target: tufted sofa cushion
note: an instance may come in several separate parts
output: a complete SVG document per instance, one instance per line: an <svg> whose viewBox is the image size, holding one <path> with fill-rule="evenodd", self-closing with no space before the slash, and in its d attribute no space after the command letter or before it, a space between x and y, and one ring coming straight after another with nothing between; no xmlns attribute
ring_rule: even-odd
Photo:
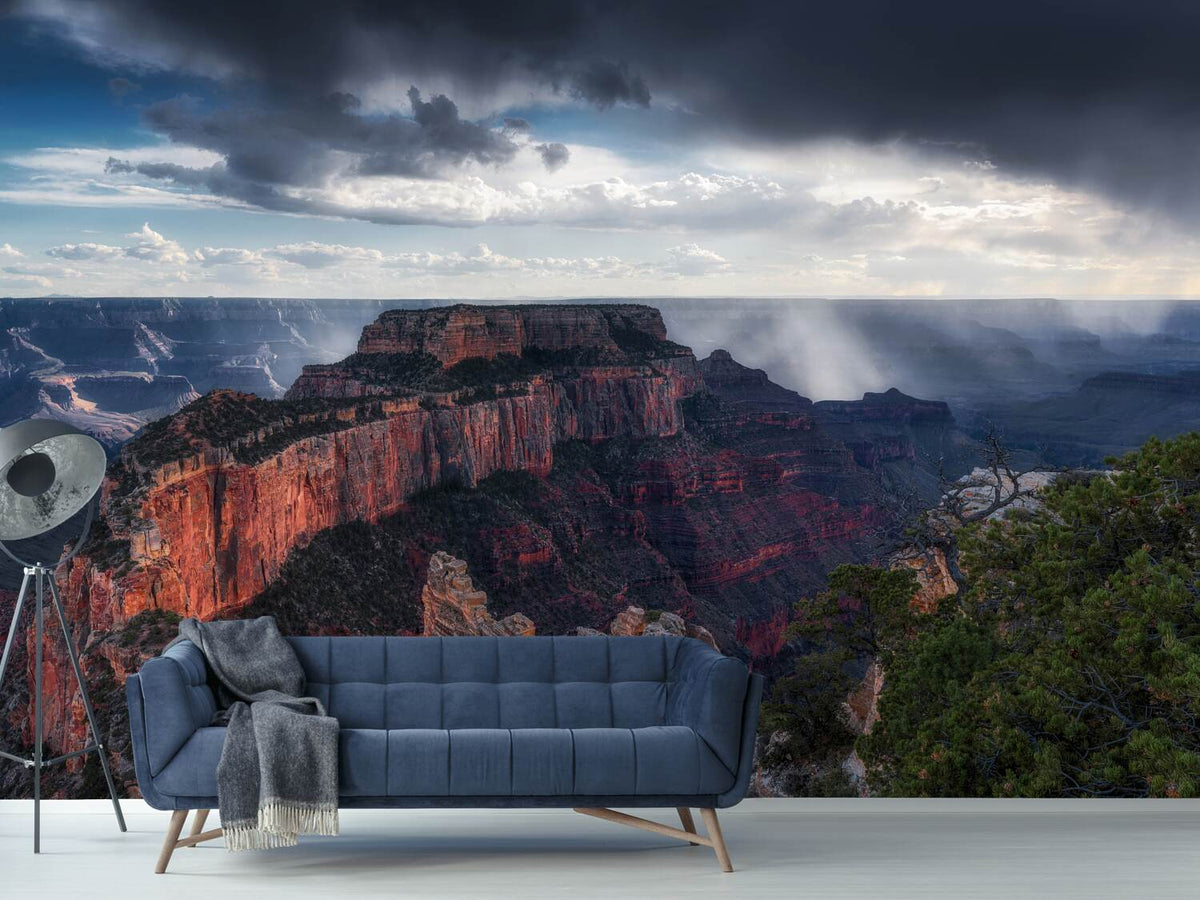
<svg viewBox="0 0 1200 900"><path fill-rule="evenodd" d="M526 638L434 637L295 637L290 639L308 678L308 693L321 699L343 728L388 730L413 729L640 728L666 724L669 677L683 638L535 637Z"/></svg>

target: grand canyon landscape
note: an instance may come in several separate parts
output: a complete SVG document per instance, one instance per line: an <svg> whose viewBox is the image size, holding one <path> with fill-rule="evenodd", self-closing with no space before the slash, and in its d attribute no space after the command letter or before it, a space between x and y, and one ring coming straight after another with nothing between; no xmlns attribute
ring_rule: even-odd
<svg viewBox="0 0 1200 900"><path fill-rule="evenodd" d="M318 896L406 892L414 896L672 895L961 898L1194 898L1200 768L1200 4L1118 2L564 2L0 0L0 525L0 571L0 627L13 622L23 578L53 577L67 611L39 620L27 593L0 682L0 896L94 892Z"/></svg>
<svg viewBox="0 0 1200 900"><path fill-rule="evenodd" d="M263 300L0 300L2 422L30 416L62 417L98 436L113 457L96 521L83 551L59 577L121 785L135 791L121 683L174 636L178 619L275 615L285 632L340 634L688 634L744 659L775 682L811 649L794 625L838 565L868 563L915 575L912 603L928 610L958 590L946 542L915 540L911 529L978 478L1001 445L1006 465L1043 485L1068 472L1098 470L1107 457L1191 429L1200 418L1200 317L1189 308L1094 304L1026 303L1025 331L1003 327L987 303L727 300L494 305ZM770 796L803 790L830 769L854 792L868 793L871 779L855 756L820 762L771 752L783 732L767 726L762 737L756 791ZM86 721L59 642L48 642L47 745L57 755L83 742ZM869 653L855 653L844 708L860 733L876 720L881 674ZM33 730L24 685L5 695L0 738L25 746ZM58 768L48 779L51 794L101 795L95 762ZM23 772L9 767L0 778L4 796L26 796L30 786ZM70 533L70 524L36 548L49 559ZM15 573L4 570L3 609L12 609ZM31 667L28 639L18 647L17 672Z"/></svg>

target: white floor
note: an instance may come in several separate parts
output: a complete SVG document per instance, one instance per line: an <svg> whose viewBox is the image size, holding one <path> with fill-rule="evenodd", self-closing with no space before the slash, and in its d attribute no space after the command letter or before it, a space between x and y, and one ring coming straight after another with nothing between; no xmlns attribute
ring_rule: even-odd
<svg viewBox="0 0 1200 900"><path fill-rule="evenodd" d="M0 800L0 897L9 900L37 897L144 898L322 897L685 897L920 898L1087 898L1189 898L1200 898L1200 801L1019 801L751 800L720 814L736 873L722 874L711 851L560 810L343 811L340 837L303 839L299 848L233 855L217 842L176 851L166 876L152 874L168 816L134 800L123 802L130 832L120 835L107 801L50 801L43 804L42 854L31 853L32 803ZM661 820L675 825L674 811L663 810Z"/></svg>

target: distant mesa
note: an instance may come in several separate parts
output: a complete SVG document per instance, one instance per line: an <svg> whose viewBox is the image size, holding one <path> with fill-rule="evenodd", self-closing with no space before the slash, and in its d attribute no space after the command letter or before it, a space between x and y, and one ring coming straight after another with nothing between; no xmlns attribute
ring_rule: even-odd
<svg viewBox="0 0 1200 900"><path fill-rule="evenodd" d="M129 440L149 421L173 414L199 397L188 380L180 376L158 376L135 372L100 373L73 375L59 369L38 374L19 373L9 378L5 392L0 398L0 423L9 423L26 418L50 418L69 423L91 434L108 447L115 448Z"/></svg>
<svg viewBox="0 0 1200 900"><path fill-rule="evenodd" d="M278 398L284 396L285 390L275 379L269 365L259 361L244 362L236 361L222 363L212 368L209 373L212 380L225 389L248 393L267 398Z"/></svg>
<svg viewBox="0 0 1200 900"><path fill-rule="evenodd" d="M539 381L576 378L582 368L616 374L621 367L647 367L672 379L678 397L695 392L701 381L691 350L668 340L660 312L650 307L634 305L568 305L473 306L462 304L433 310L389 310L364 329L356 354L330 365L307 365L286 396L291 399L310 397L348 397L410 392L453 393L485 387L511 389Z"/></svg>
<svg viewBox="0 0 1200 900"><path fill-rule="evenodd" d="M929 470L963 471L974 455L974 445L958 430L951 408L944 402L918 399L893 388L885 392L867 392L857 401L819 401L814 404L814 413L825 429L851 449L858 464L875 472L899 461L922 464ZM926 501L935 501L937 495L936 482L926 481Z"/></svg>
<svg viewBox="0 0 1200 900"><path fill-rule="evenodd" d="M815 410L829 422L844 421L940 422L945 423L953 422L953 415L948 404L941 401L922 400L908 395L895 388L882 393L866 392L860 401L823 400L814 404Z"/></svg>
<svg viewBox="0 0 1200 900"><path fill-rule="evenodd" d="M582 349L609 351L616 359L630 352L662 351L666 343L666 329L659 310L643 305L566 305L476 306L460 304L435 310L395 310L383 313L376 322L365 328L358 345L358 353L400 353L432 356L447 368L468 359L491 359L502 355L523 356L528 350L548 352Z"/></svg>
<svg viewBox="0 0 1200 900"><path fill-rule="evenodd" d="M1153 435L1165 440L1194 429L1200 420L1200 370L1191 367L1176 372L1150 373L1130 371L1103 372L1088 378L1074 390L1028 401L995 401L984 412L1010 438L1011 445L1032 450L1051 464L1085 468L1104 466L1106 458L1118 457Z"/></svg>
<svg viewBox="0 0 1200 900"><path fill-rule="evenodd" d="M717 349L698 364L707 389L722 399L729 402L764 410L812 411L812 400L772 382L765 371L744 366L735 360L726 349Z"/></svg>

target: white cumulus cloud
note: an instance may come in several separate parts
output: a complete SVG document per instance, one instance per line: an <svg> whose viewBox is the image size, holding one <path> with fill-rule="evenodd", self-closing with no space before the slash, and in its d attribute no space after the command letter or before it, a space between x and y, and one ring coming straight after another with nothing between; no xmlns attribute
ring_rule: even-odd
<svg viewBox="0 0 1200 900"><path fill-rule="evenodd" d="M80 261L99 261L116 258L122 256L124 252L122 248L104 244L90 243L68 243L49 248L45 251L46 255L53 258Z"/></svg>
<svg viewBox="0 0 1200 900"><path fill-rule="evenodd" d="M712 250L705 249L694 243L682 245L667 249L668 264L665 270L682 276L697 276L729 270L730 265L726 259Z"/></svg>
<svg viewBox="0 0 1200 900"><path fill-rule="evenodd" d="M262 253L242 248L219 247L203 247L196 250L192 256L205 268L221 265L249 265L260 264L264 262Z"/></svg>
<svg viewBox="0 0 1200 900"><path fill-rule="evenodd" d="M184 265L189 261L188 255L177 241L165 237L145 223L140 230L124 235L133 240L124 247L92 242L63 244L48 248L44 253L49 257L63 260L100 262L121 259L139 260L157 264Z"/></svg>
<svg viewBox="0 0 1200 900"><path fill-rule="evenodd" d="M278 245L264 252L269 256L288 262L294 263L310 269L318 269L346 263L378 263L384 260L382 252L376 249L308 241L307 242Z"/></svg>
<svg viewBox="0 0 1200 900"><path fill-rule="evenodd" d="M146 222L140 230L125 235L135 241L122 251L129 258L174 265L181 265L188 262L188 255L178 242L166 238L151 228Z"/></svg>

